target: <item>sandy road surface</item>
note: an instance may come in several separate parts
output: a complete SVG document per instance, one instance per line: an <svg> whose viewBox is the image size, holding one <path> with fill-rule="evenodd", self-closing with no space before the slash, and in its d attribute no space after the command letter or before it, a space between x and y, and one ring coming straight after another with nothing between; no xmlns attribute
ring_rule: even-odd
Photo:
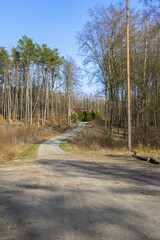
<svg viewBox="0 0 160 240"><path fill-rule="evenodd" d="M44 155L20 165L10 166L0 168L0 240L91 240L141 240L145 239L156 240L160 240L160 168L145 162L141 162L137 160L121 158L111 158L103 156L68 154L64 154Z"/></svg>

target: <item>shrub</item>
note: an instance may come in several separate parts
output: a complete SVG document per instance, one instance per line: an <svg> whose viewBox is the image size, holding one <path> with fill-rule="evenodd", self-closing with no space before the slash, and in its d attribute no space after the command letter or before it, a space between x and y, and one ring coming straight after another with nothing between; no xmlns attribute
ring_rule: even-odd
<svg viewBox="0 0 160 240"><path fill-rule="evenodd" d="M95 112L96 111L92 111L88 114L87 119L89 121L91 121L97 118L100 119L102 118L101 113L97 111Z"/></svg>
<svg viewBox="0 0 160 240"><path fill-rule="evenodd" d="M91 121L97 118L100 119L102 119L101 113L98 111L94 112L96 111L92 111L87 114L87 112L86 111L82 111L80 108L78 111L78 116L79 120L84 122L85 121Z"/></svg>
<svg viewBox="0 0 160 240"><path fill-rule="evenodd" d="M89 121L92 121L93 120L93 116L91 112L90 112L87 117L88 122Z"/></svg>
<svg viewBox="0 0 160 240"><path fill-rule="evenodd" d="M79 109L78 112L78 114L79 120L85 122L83 121L87 121L87 114L84 110L84 112Z"/></svg>

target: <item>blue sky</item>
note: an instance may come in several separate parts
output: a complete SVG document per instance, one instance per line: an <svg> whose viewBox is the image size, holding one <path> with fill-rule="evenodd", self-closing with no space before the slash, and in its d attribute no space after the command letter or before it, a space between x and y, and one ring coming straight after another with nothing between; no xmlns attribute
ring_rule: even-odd
<svg viewBox="0 0 160 240"><path fill-rule="evenodd" d="M55 0L1 0L1 8L0 21L1 29L0 46L5 46L9 50L14 46L16 46L18 39L22 37L24 34L32 38L36 42L40 44L46 43L49 47L54 48L58 48L62 56L68 55L73 57L79 65L80 63L80 58L78 55L78 48L75 37L76 33L82 29L85 24L89 19L88 13L88 9L94 7L96 3L101 3L106 6L108 6L112 3L113 5L120 1L114 0L99 0ZM138 9L140 7L139 0L130 0L130 6Z"/></svg>

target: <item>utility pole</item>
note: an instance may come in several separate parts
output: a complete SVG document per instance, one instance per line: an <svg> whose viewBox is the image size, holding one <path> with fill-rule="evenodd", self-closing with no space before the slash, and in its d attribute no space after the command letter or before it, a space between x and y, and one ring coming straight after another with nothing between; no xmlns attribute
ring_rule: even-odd
<svg viewBox="0 0 160 240"><path fill-rule="evenodd" d="M131 150L131 118L130 103L130 61L129 46L129 0L127 0L127 81L128 97L128 150Z"/></svg>

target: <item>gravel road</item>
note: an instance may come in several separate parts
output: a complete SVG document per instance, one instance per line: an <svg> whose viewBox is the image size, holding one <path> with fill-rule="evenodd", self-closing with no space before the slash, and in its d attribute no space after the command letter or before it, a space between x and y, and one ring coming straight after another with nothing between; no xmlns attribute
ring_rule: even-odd
<svg viewBox="0 0 160 240"><path fill-rule="evenodd" d="M57 153L61 154L65 153L61 148L60 150L59 145L60 143L68 138L73 135L76 134L84 129L86 122L83 122L79 124L77 128L71 131L70 132L57 137L44 142L45 143L42 143L38 150L38 156L41 157L45 155L51 155Z"/></svg>
<svg viewBox="0 0 160 240"><path fill-rule="evenodd" d="M81 154L59 153L53 153L51 149L52 144L47 141L47 144L43 144L38 152L39 156L22 164L6 166L0 168L0 240L92 240L144 240L160 240L160 169L159 165L154 165L129 158L116 158L104 156ZM49 145L50 153L44 154Z"/></svg>

